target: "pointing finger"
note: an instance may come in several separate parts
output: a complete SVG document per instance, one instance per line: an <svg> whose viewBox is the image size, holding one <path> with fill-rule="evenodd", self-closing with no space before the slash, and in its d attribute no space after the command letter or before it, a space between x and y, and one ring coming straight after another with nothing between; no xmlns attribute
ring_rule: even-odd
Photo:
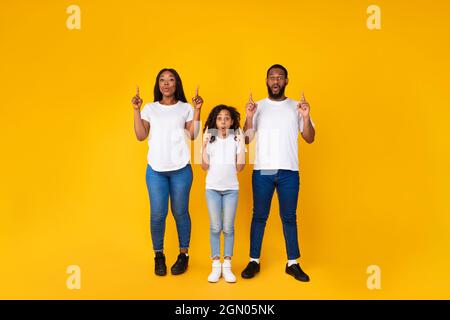
<svg viewBox="0 0 450 320"><path fill-rule="evenodd" d="M198 84L196 88L196 92L195 96L198 97L199 93L199 87Z"/></svg>
<svg viewBox="0 0 450 320"><path fill-rule="evenodd" d="M302 92L302 99L301 97L302 101L302 102L306 101L303 90Z"/></svg>
<svg viewBox="0 0 450 320"><path fill-rule="evenodd" d="M136 86L136 95L139 96L139 86Z"/></svg>

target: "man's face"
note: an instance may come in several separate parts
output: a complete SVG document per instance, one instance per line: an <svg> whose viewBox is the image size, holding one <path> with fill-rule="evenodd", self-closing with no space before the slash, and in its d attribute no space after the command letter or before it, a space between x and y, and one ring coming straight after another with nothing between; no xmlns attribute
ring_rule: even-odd
<svg viewBox="0 0 450 320"><path fill-rule="evenodd" d="M266 84L268 89L268 93L271 98L276 98L274 99L280 98L284 96L285 88L288 83L288 80L283 70L278 68L274 68L270 70L266 80Z"/></svg>

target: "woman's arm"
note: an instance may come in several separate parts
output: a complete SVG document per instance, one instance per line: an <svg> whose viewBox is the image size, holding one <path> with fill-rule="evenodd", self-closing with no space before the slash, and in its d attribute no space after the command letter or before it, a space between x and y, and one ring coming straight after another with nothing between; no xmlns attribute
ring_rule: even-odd
<svg viewBox="0 0 450 320"><path fill-rule="evenodd" d="M185 128L189 133L189 137L191 140L195 140L197 137L199 132L200 124L200 107L199 109L195 108L194 111L194 113L193 120L186 122Z"/></svg>
<svg viewBox="0 0 450 320"><path fill-rule="evenodd" d="M140 110L143 100L140 98L139 93L139 88L137 88L137 92L136 94L132 99L132 104L134 111L134 127L136 136L139 141L141 141L145 140L148 136L150 129L150 123L142 119L141 120Z"/></svg>
<svg viewBox="0 0 450 320"><path fill-rule="evenodd" d="M194 107L194 113L193 120L190 121L186 123L185 129L187 129L191 140L195 140L197 137L199 132L200 120L200 113L203 102L203 100L201 96L199 96L198 91L199 93L199 88L197 87L195 96L192 98L192 102Z"/></svg>

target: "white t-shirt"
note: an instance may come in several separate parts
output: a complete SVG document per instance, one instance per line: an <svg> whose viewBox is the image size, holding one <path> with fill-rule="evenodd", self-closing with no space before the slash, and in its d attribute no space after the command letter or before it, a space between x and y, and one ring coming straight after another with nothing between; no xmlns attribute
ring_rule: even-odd
<svg viewBox="0 0 450 320"><path fill-rule="evenodd" d="M190 150L186 141L187 137L185 131L185 123L192 120L194 112L193 108L190 104L179 101L173 105L162 105L158 102L147 103L141 111L141 119L148 121L150 124L150 130L148 142L149 148L147 159L150 166L156 171L169 171L181 169L190 162Z"/></svg>
<svg viewBox="0 0 450 320"><path fill-rule="evenodd" d="M298 136L299 132L303 132L303 117L298 113L297 108L298 102L289 98L282 101L273 101L267 98L257 102L258 107L253 118L253 127L256 133L256 155L255 159L254 170L273 170L282 169L295 171L299 171L298 150ZM313 128L314 124L310 117Z"/></svg>
<svg viewBox="0 0 450 320"><path fill-rule="evenodd" d="M206 179L206 189L211 189L220 191L231 190L239 190L239 185L236 168L236 157L241 151L239 147L239 143L235 139L235 135L230 133L226 138L221 138L216 135L214 142L206 144L206 152L209 156L209 167Z"/></svg>

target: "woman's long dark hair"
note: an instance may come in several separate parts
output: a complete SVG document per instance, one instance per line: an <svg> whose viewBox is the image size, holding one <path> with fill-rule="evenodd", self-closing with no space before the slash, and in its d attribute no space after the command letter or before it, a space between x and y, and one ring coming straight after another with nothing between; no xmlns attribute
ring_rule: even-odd
<svg viewBox="0 0 450 320"><path fill-rule="evenodd" d="M176 80L176 89L174 94L177 101L187 102L187 100L185 96L181 79L179 75L176 71L176 70L169 68L165 68L160 71L156 77L156 79L154 87L154 102L161 101L163 97L163 96L159 88L159 79L162 73L166 71L167 71L171 72L174 76Z"/></svg>
<svg viewBox="0 0 450 320"><path fill-rule="evenodd" d="M217 131L216 121L218 114L223 110L228 110L233 121L233 123L230 128L231 129L235 131L239 129L240 127L240 113L234 107L221 104L213 108L209 114L207 120L203 129L204 132L208 126L208 129L216 129ZM212 135L211 138L210 143L214 142L216 136Z"/></svg>

